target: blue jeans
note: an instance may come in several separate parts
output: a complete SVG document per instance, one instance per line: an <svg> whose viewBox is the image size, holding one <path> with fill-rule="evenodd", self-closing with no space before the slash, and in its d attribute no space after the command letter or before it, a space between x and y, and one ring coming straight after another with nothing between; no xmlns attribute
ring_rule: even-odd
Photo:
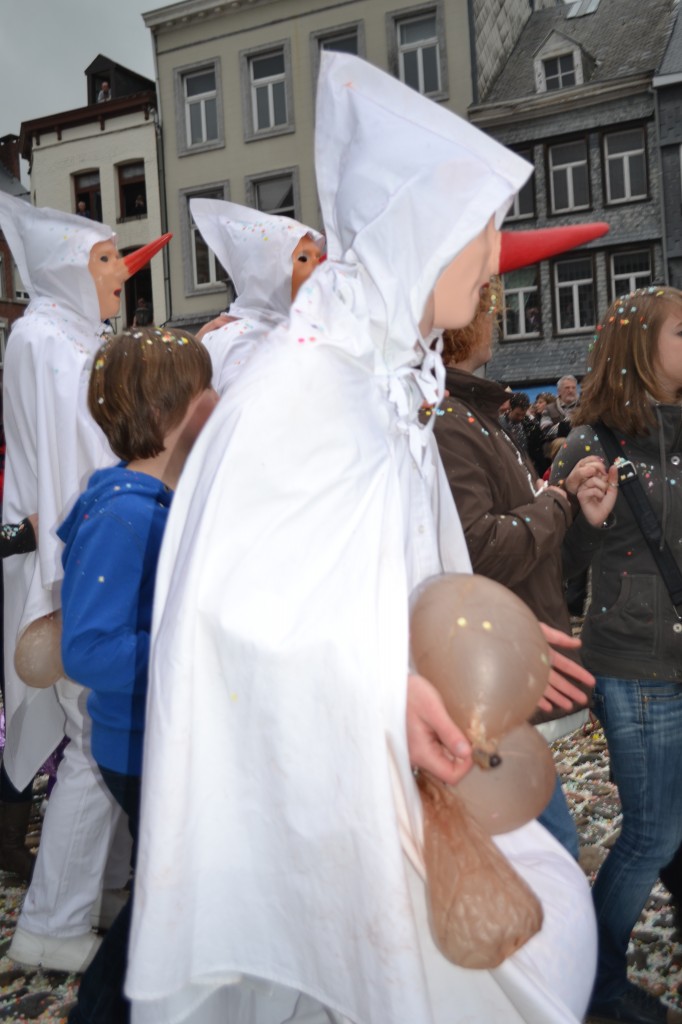
<svg viewBox="0 0 682 1024"><path fill-rule="evenodd" d="M130 1004L123 994L123 986L125 977L133 895L131 891L130 899L113 922L93 960L82 977L78 993L78 1003L69 1013L68 1024L127 1024L130 1019ZM138 841L141 786L141 778L116 773L100 766L100 774L112 794L128 816L129 829L133 840L132 864L134 868Z"/></svg>
<svg viewBox="0 0 682 1024"><path fill-rule="evenodd" d="M547 806L537 820L567 851L577 861L579 856L579 844L577 828L569 808L566 797L561 784L561 779L557 776L553 793Z"/></svg>
<svg viewBox="0 0 682 1024"><path fill-rule="evenodd" d="M600 870L592 890L598 924L599 956L593 1003L603 1004L623 994L627 986L626 956L629 938L661 869L673 859L682 839L682 686L674 682L621 679L597 676L594 709L604 729L613 776L618 789L623 811L622 831Z"/></svg>

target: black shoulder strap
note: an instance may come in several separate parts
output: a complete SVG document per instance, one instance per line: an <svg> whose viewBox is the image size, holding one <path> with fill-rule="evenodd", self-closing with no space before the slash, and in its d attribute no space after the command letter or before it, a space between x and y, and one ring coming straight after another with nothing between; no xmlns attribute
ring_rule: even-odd
<svg viewBox="0 0 682 1024"><path fill-rule="evenodd" d="M618 476L621 493L628 504L649 548L669 592L678 614L682 618L682 573L666 541L662 543L662 528L638 477L633 462L623 458L622 449L612 431L600 421L593 427L610 462L618 461Z"/></svg>

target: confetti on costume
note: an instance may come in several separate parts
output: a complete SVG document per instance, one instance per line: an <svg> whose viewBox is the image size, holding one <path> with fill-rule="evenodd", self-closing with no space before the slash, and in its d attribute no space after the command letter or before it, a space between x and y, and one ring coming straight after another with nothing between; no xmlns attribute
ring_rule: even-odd
<svg viewBox="0 0 682 1024"><path fill-rule="evenodd" d="M233 282L237 297L228 310L229 316L239 318L204 335L202 341L209 351L214 369L213 384L221 396L240 372L258 345L274 327L286 320L291 304L293 253L302 238L308 235L319 246L324 245L320 233L290 218L271 215L222 200L195 198L190 201L191 214L203 238Z"/></svg>

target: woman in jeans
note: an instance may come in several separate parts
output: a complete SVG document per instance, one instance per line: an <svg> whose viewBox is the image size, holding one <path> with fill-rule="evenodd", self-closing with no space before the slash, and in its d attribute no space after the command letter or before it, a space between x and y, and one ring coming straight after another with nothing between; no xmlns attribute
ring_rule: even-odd
<svg viewBox="0 0 682 1024"><path fill-rule="evenodd" d="M597 677L594 707L606 734L612 770L623 808L623 830L599 872L593 890L599 930L598 972L590 1012L595 1020L646 1023L670 1020L666 1006L627 980L626 953L630 935L662 868L672 859L682 839L682 624L656 563L624 495L619 495L617 467L611 466L607 476L593 476L579 491L582 509L601 525L591 526L584 515L578 516L565 539L565 567L568 577L592 564L592 598L582 633L584 663ZM582 401L572 431L552 466L551 483L559 483L585 454L597 454L610 464L593 426L601 422L613 431L623 459L632 463L678 567L682 564L682 291L664 287L647 287L615 300L598 328L589 371L582 384Z"/></svg>

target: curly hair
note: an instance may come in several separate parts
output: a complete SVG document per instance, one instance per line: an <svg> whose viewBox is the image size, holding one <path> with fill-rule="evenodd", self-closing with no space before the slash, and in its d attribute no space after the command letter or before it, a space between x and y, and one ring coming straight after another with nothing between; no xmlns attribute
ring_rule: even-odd
<svg viewBox="0 0 682 1024"><path fill-rule="evenodd" d="M107 340L96 353L88 387L88 406L93 417L103 431L114 453L125 462L153 457L164 450L164 438L170 430L181 422L193 398L211 386L212 367L208 350L189 333L162 328L133 327Z"/></svg>
<svg viewBox="0 0 682 1024"><path fill-rule="evenodd" d="M445 364L450 365L456 364L467 358L479 339L482 326L492 316L500 312L503 295L502 283L500 277L495 277L481 288L478 309L471 323L464 328L448 329L443 332L443 344L442 357Z"/></svg>
<svg viewBox="0 0 682 1024"><path fill-rule="evenodd" d="M650 399L663 402L665 397L660 385L655 365L660 331L667 317L674 313L682 318L682 291L666 286L649 286L619 297L612 304L596 331L591 357L591 365L581 384L581 404L573 419L573 425L592 424L600 420L628 436L647 434L656 422Z"/></svg>

